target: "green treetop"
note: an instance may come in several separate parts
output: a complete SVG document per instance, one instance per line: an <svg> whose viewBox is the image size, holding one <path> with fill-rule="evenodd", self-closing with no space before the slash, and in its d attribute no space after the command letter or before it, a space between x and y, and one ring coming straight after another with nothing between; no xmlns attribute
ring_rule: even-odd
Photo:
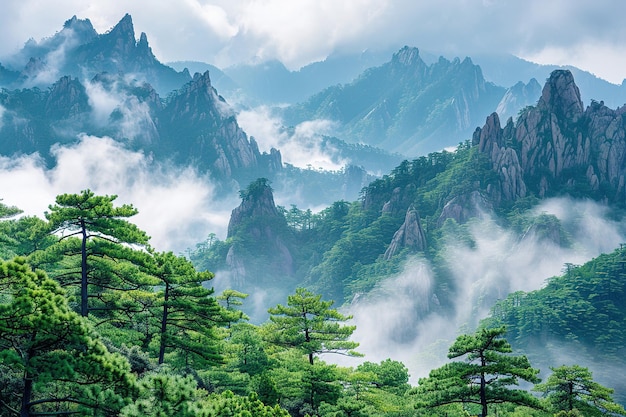
<svg viewBox="0 0 626 417"><path fill-rule="evenodd" d="M159 325L159 349L158 360L159 364L164 363L166 351L173 351L186 356L192 356L212 364L220 363L222 359L219 350L220 337L216 328L227 325L229 316L224 308L219 305L213 294L213 290L203 286L203 282L213 279L213 274L209 272L197 272L192 264L185 258L170 253L155 253L157 267L154 275L159 279L161 291L159 294L160 306L155 312Z"/></svg>
<svg viewBox="0 0 626 417"><path fill-rule="evenodd" d="M0 415L17 415L24 417L39 415L114 415L123 405L123 401L134 384L128 362L119 355L111 354L83 318L69 308L63 289L54 281L46 277L43 272L32 272L30 266L18 257L14 262L0 262L0 408Z"/></svg>
<svg viewBox="0 0 626 417"><path fill-rule="evenodd" d="M512 351L510 344L503 338L505 327L490 329L482 329L471 335L460 335L450 348L447 357L451 359L465 357L465 362L454 361L431 371L428 378L419 379L419 385L413 392L418 395L418 407L434 407L455 403L471 403L480 405L482 417L488 416L488 405L507 402L540 409L539 401L526 391L509 388L512 384L517 386L519 379L534 383L540 382L537 376L539 370L532 368L526 356L509 356Z"/></svg>
<svg viewBox="0 0 626 417"><path fill-rule="evenodd" d="M591 372L586 368L576 365L571 366L563 366L556 368L551 368L553 372L544 383L535 385L534 390L541 392L545 395L553 411L572 413L577 411L586 416L594 416L607 415L611 416L626 415L624 408L612 400L613 390L603 386L593 381Z"/></svg>
<svg viewBox="0 0 626 417"><path fill-rule="evenodd" d="M303 288L298 288L295 294L288 296L287 306L279 305L269 309L271 323L267 327L269 341L279 345L298 349L308 356L309 362L312 366L314 359L314 355L322 353L338 353L353 356L360 356L353 349L358 348L358 343L348 340L357 327L341 324L353 317L343 315L331 307L334 301L321 301L321 295L317 295Z"/></svg>
<svg viewBox="0 0 626 417"><path fill-rule="evenodd" d="M75 236L80 236L79 252L81 260L80 269L80 312L82 316L87 316L90 310L89 301L90 296L96 296L107 290L128 289L136 289L142 284L128 281L128 274L117 274L113 271L107 275L93 273L97 268L89 268L89 258L112 259L124 259L132 263L143 262L145 257L128 247L128 245L147 245L149 237L135 225L125 220L137 214L137 210L130 205L123 205L115 208L113 203L117 196L96 196L91 190L85 190L78 194L65 194L57 196L55 205L48 206L51 211L44 213L54 233L61 234L60 241ZM66 254L75 254L73 245L66 245ZM95 242L92 246L87 245L89 241ZM101 266L98 270L102 271Z"/></svg>

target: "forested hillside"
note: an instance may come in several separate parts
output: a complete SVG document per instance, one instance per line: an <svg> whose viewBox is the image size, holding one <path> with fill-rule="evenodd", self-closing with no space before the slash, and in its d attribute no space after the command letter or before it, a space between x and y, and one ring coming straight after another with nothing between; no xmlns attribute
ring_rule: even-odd
<svg viewBox="0 0 626 417"><path fill-rule="evenodd" d="M523 381L540 383L539 371L525 356L514 353L506 338L541 338L546 332L518 329L510 311L523 308L533 296L512 295L519 301L506 308L506 301L494 308L493 320L508 322L515 331L508 333L505 327L484 328L458 337L448 350L450 361L411 387L409 371L403 363L389 358L375 363L364 358L357 367L341 366L325 361L334 354L360 358L359 344L351 339L357 327L349 323L352 317L334 309L334 302L301 287L268 310L269 319L260 325L251 324L241 308L252 295L229 289L216 294L210 286L214 277L210 271L198 272L186 258L150 248L148 236L131 222L137 211L131 205L116 205L116 196L98 196L87 189L79 194L60 194L43 219L19 215L20 209L1 205L0 319L0 412L1 416L80 415L115 416L435 416L491 414L506 416L599 415L626 415L626 411L612 399L613 390L597 383L587 368L575 365L555 367L550 377L531 391L516 386ZM621 331L624 306L605 289L616 284L608 271L621 271L623 256L621 251L610 258L567 270L564 280L591 274L596 277L581 294L601 313L608 305L616 322L604 338L590 334L583 341L606 342ZM262 182L241 197L267 192ZM550 322L542 326L557 337L561 328ZM561 326L569 326L570 316L565 309ZM618 345L606 355L620 354ZM569 340L578 330L570 326ZM562 388L571 381L576 390ZM545 290L558 283L555 278Z"/></svg>

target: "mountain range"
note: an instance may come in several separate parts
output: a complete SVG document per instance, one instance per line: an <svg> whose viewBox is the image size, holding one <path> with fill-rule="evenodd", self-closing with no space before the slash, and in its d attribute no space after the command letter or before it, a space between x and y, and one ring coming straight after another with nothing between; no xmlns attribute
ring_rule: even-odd
<svg viewBox="0 0 626 417"><path fill-rule="evenodd" d="M385 337L403 346L415 342L429 320L455 327L475 327L493 305L515 292L536 289L546 278L538 267L515 263L531 246L557 256L595 242L594 253L615 249L622 234L609 240L607 232L594 242L584 225L585 212L571 221L557 215L589 202L613 220L621 218L626 196L626 106L618 104L625 89L571 69L552 69L548 76L538 76L548 69L509 58L435 58L412 47L402 47L387 61L375 54L336 58L292 72L276 62L220 69L203 63L181 63L178 71L157 61L143 32L136 41L131 17L127 14L108 33L97 34L89 21L71 18L56 35L38 42L29 41L19 53L3 60L0 70L0 154L10 156L37 153L53 166L55 147L71 144L85 136L110 137L127 149L140 151L163 163L195 167L228 194L240 191L241 205L233 209L226 237L202 243L188 254L198 268L216 271L218 284L258 294L259 303L246 308L253 320L262 320L267 309L296 286L307 286L348 309L359 309L393 297L407 301L387 308L403 314L385 329ZM254 136L240 127L238 111L259 105L267 106L282 123L278 134L298 141L297 128L313 120L331 120L334 131L317 135L313 145L330 157L347 162L339 172L297 167L284 160L284 150L274 147L264 150ZM575 325L569 333L548 334L542 342L557 343L580 338L588 351L597 351L606 359L602 338L585 339ZM292 197L304 190L308 207L281 207L274 202L275 192ZM567 197L567 209L547 211L545 203ZM495 242L499 247L482 257L484 241ZM526 271L523 279L507 279L514 269ZM499 256L507 259L506 265L492 273ZM621 332L620 322L612 327L611 338ZM519 325L510 314L502 319L511 325ZM327 207L315 213L309 207L315 204ZM519 346L534 347L520 339ZM548 77L543 87L537 79ZM472 268L479 261L489 265ZM586 87L577 84L579 74Z"/></svg>

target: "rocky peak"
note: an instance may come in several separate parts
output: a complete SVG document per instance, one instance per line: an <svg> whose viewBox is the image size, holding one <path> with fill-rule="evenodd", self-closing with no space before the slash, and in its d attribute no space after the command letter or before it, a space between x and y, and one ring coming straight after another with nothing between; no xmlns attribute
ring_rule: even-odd
<svg viewBox="0 0 626 417"><path fill-rule="evenodd" d="M65 119L89 111L90 108L85 88L78 80L68 76L64 76L53 85L46 101L45 108L45 112L48 117L61 119Z"/></svg>
<svg viewBox="0 0 626 417"><path fill-rule="evenodd" d="M392 63L399 64L406 66L413 66L419 64L424 64L424 63L419 54L419 48L405 46L394 54L392 58Z"/></svg>
<svg viewBox="0 0 626 417"><path fill-rule="evenodd" d="M242 201L240 205L232 211L228 227L228 237L232 237L240 225L243 225L245 219L275 219L280 223L285 221L283 216L279 213L274 202L272 190L267 179L261 178L250 184L246 190L241 192Z"/></svg>
<svg viewBox="0 0 626 417"><path fill-rule="evenodd" d="M390 244L387 249L384 255L384 259L388 260L405 248L415 251L424 251L427 245L424 231L421 224L419 214L413 205L406 212L404 223L401 226L395 233Z"/></svg>
<svg viewBox="0 0 626 417"><path fill-rule="evenodd" d="M531 105L536 104L538 98L541 94L542 88L535 78L533 78L526 84L520 81L512 87L508 88L497 107L496 111L502 120L506 120L510 117L516 119L519 110Z"/></svg>
<svg viewBox="0 0 626 417"><path fill-rule="evenodd" d="M287 232L287 224L284 217L275 206L272 190L267 179L260 178L250 184L247 189L241 192L242 201L240 205L232 211L228 227L228 238L239 235L255 245L247 250L252 253L252 256L242 256L236 244L231 247L227 256L227 263L234 272L237 282L253 281L257 282L261 279L259 274L248 276L246 271L258 271L260 267L265 271L273 271L288 278L294 274L293 258L283 238ZM261 260L268 263L261 266L257 263Z"/></svg>
<svg viewBox="0 0 626 417"><path fill-rule="evenodd" d="M97 33L93 27L92 22L88 19L78 19L75 14L73 17L65 22L63 26L63 30L72 30L75 34L79 35L80 39L84 41L88 41L96 37Z"/></svg>
<svg viewBox="0 0 626 417"><path fill-rule="evenodd" d="M568 70L554 70L551 74L543 89L541 97L537 105L538 109L544 109L566 118L574 122L576 122L584 112L584 106L580 96L580 92L574 81L572 73Z"/></svg>

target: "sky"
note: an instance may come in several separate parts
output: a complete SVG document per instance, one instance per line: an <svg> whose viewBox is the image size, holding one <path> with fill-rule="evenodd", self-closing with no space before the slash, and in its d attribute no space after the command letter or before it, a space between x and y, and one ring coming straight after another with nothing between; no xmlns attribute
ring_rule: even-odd
<svg viewBox="0 0 626 417"><path fill-rule="evenodd" d="M463 57L490 52L509 53L542 64L573 65L619 85L626 76L626 26L622 23L626 11L626 2L619 0L377 0L120 0L95 1L75 0L3 0L0 6L0 58L17 50L30 38L37 40L50 36L61 29L64 21L75 15L82 19L89 18L99 34L109 30L127 13L132 15L137 39L141 32L145 32L155 55L163 62L190 60L206 62L223 68L236 63L279 59L291 69L297 69L311 62L323 60L330 54L389 49L409 45L450 58L456 56Z"/></svg>

